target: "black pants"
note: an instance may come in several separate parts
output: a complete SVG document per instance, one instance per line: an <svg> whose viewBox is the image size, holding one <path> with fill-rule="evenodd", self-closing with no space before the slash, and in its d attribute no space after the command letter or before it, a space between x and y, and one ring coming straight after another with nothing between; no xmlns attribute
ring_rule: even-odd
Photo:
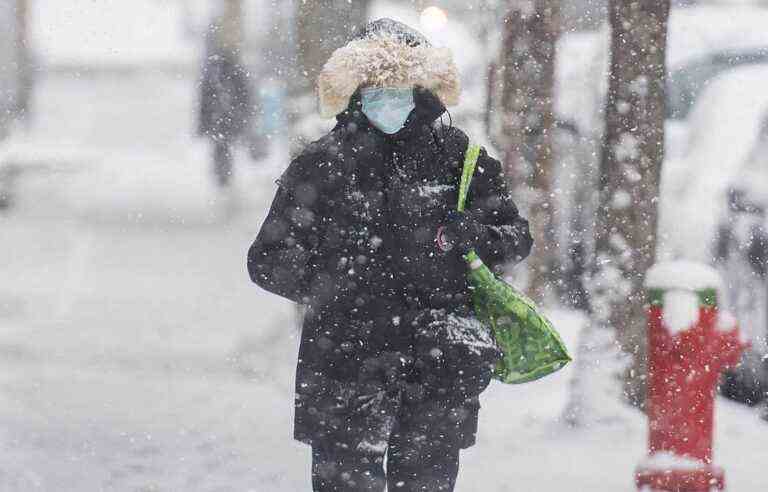
<svg viewBox="0 0 768 492"><path fill-rule="evenodd" d="M383 492L386 486L389 492L453 492L458 472L460 447L455 443L448 443L439 439L427 439L424 435L406 431L392 433L387 451L383 449L378 453L369 451L363 452L343 448L336 446L312 445L312 476L314 492ZM386 451L386 473L384 467Z"/></svg>

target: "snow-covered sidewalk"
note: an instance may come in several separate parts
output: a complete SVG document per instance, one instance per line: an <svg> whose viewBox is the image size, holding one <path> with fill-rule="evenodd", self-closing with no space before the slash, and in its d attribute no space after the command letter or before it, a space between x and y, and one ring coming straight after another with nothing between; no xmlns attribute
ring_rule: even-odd
<svg viewBox="0 0 768 492"><path fill-rule="evenodd" d="M24 491L39 490L75 491L88 490L242 490L292 492L308 490L308 448L291 440L292 368L296 353L290 313L283 303L255 294L230 305L241 314L239 322L218 310L199 320L193 333L207 329L210 346L206 357L191 357L184 347L171 345L162 358L143 356L137 343L126 342L127 353L92 342L59 358L48 356L56 347L39 351L35 340L46 339L39 331L27 337L28 345L2 337L3 361L0 398L0 456L4 465L0 480L0 490ZM538 383L516 387L495 385L484 395L478 446L464 453L458 492L513 491L631 491L634 465L643 457L645 430L642 416L605 427L571 430L558 419L567 393L568 373L563 373ZM719 401L716 460L727 468L731 491L764 491L761 465L768 456L762 447L768 432L752 411L727 402ZM119 317L100 316L101 341L128 329ZM179 301L164 303L165 319L183 316L185 295L180 288ZM242 371L238 361L243 355L257 362L253 371ZM554 318L565 328L575 318L567 313L556 313ZM77 334L78 325L65 321L57 331ZM242 330L238 337L227 336L235 328ZM154 326L148 314L144 330ZM180 331L175 338L182 342L187 338Z"/></svg>

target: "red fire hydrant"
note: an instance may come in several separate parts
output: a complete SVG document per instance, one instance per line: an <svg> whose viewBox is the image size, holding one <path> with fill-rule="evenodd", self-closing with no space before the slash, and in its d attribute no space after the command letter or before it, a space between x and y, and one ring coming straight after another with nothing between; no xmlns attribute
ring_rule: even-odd
<svg viewBox="0 0 768 492"><path fill-rule="evenodd" d="M682 492L706 492L725 489L724 471L712 464L712 451L715 390L721 371L736 364L746 344L740 339L737 325L733 318L718 311L718 293L721 283L718 273L707 266L695 263L675 261L657 264L648 273L646 281L650 303L648 319L648 351L649 357L647 401L649 428L649 456L636 469L636 483L639 490Z"/></svg>

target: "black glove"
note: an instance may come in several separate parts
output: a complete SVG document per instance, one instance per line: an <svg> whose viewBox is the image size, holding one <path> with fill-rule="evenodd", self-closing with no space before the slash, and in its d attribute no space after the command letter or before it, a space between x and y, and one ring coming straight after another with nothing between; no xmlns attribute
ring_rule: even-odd
<svg viewBox="0 0 768 492"><path fill-rule="evenodd" d="M480 240L483 232L483 225L471 214L454 211L450 211L448 215L445 224L438 229L437 242L439 248L444 251L449 251L455 248L460 254L465 254L474 247L475 247Z"/></svg>

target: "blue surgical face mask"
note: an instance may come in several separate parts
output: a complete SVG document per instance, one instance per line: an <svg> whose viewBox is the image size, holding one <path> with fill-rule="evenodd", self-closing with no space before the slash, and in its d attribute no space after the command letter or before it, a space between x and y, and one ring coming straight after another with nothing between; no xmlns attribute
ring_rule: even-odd
<svg viewBox="0 0 768 492"><path fill-rule="evenodd" d="M395 134L403 128L410 114L415 108L413 88L383 88L369 87L361 90L362 110L370 122L377 128L387 134Z"/></svg>

